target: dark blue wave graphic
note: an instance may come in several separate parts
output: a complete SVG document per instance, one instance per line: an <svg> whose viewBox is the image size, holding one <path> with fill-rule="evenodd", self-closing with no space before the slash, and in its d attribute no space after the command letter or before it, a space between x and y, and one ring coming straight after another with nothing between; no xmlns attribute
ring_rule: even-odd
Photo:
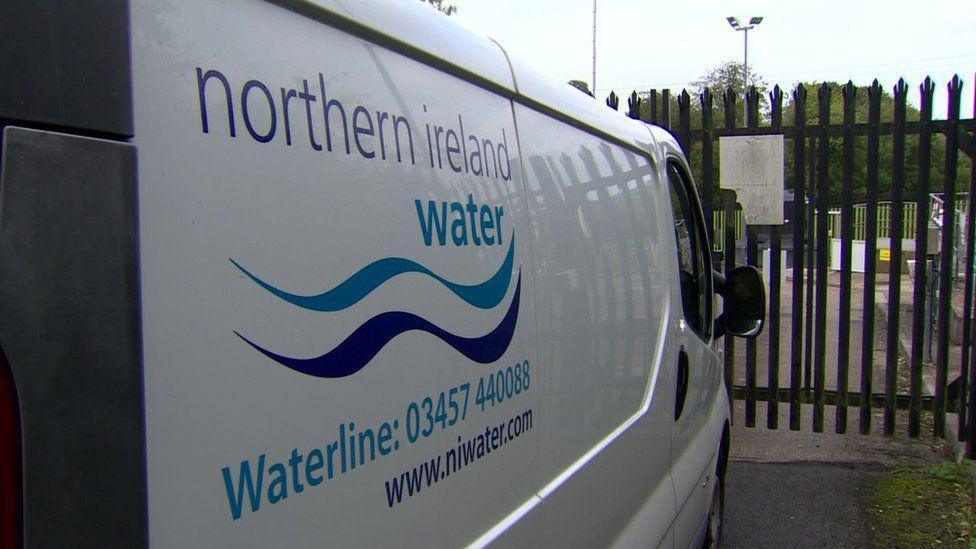
<svg viewBox="0 0 976 549"><path fill-rule="evenodd" d="M484 364L496 361L504 354L511 342L517 322L520 302L521 276L519 271L518 281L509 309L497 327L483 337L467 338L453 334L414 314L400 311L385 312L370 319L360 326L348 337L332 350L321 356L303 359L279 355L261 347L235 331L236 335L257 350L273 360L295 371L322 378L338 378L352 375L367 365L384 346L397 336L407 331L418 330L429 333L442 340L471 360Z"/></svg>
<svg viewBox="0 0 976 549"><path fill-rule="evenodd" d="M413 272L422 273L438 281L466 302L478 308L489 309L500 303L508 289L513 269L514 255L514 231L513 231L507 255L496 273L483 283L472 285L462 285L449 281L420 264L407 259L391 257L378 260L368 265L332 289L321 294L304 296L286 292L260 279L231 258L228 259L241 271L253 281L276 296L297 306L314 311L331 312L342 310L355 304L388 280L398 275Z"/></svg>

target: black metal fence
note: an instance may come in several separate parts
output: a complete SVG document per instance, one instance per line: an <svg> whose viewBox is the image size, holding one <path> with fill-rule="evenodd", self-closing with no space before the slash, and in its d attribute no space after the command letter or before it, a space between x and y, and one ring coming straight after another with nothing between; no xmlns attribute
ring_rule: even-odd
<svg viewBox="0 0 976 549"><path fill-rule="evenodd" d="M668 90L631 94L627 115L668 128L677 138L694 169L709 224L722 218L722 242L736 243L736 204L734 194L719 190L716 157L719 137L782 134L786 142L785 180L793 195L786 226L744 227L745 264L758 265L760 244L768 250L769 310L766 337L746 341L744 354L732 338L725 338L725 365L730 394L745 402L744 424L755 427L758 402L766 402L766 428L779 427L781 406L788 407L789 429L800 430L803 404L812 404L812 429L823 432L827 407L834 406L834 431L847 433L851 408L856 408L858 431L871 434L875 409L881 411L882 432L892 436L903 421L911 438L923 433L923 418L931 412L933 437L946 437L946 414L958 413L958 440L967 440L968 456L976 458L976 375L973 248L976 232L974 200L965 200L965 211L956 212L957 193L976 196L976 171L972 163L976 133L974 119L959 119L963 85L957 77L947 84L948 114L944 120L933 120L934 83L928 78L919 86L920 108L908 105L909 87L901 80L888 95L876 82L868 88L824 84L809 92L802 84L793 90L784 109L784 94L777 85L765 98L753 87L740 98L731 89L719 97L706 90L693 102L686 90L674 102ZM857 245L864 264L853 283L854 216L856 203L864 226ZM881 200L885 203L886 247L878 247L878 213ZM723 245L725 271L738 264L736 245ZM961 317L961 345L952 345L953 316ZM760 343L766 358L764 387L758 385ZM790 276L782 286L781 258L788 253ZM831 120L833 100L841 95L840 121ZM915 227L905 227L906 205L913 204ZM852 330L852 312L860 305L859 334ZM934 340L935 360L926 360L926 340ZM616 109L620 100L612 93L606 103ZM736 101L744 101L746 125L740 128L742 108ZM859 360L852 363L852 348L860 347ZM931 306L935 294L932 327L927 312ZM961 314L954 305L962 291ZM929 234L938 234L938 242L930 242ZM839 209L839 222L829 220ZM933 209L934 199L946 206ZM831 226L841 234L828 234Z"/></svg>

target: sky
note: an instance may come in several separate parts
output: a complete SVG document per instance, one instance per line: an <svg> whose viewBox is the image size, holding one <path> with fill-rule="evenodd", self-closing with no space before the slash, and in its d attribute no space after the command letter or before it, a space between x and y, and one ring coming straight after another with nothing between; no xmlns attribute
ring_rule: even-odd
<svg viewBox="0 0 976 549"><path fill-rule="evenodd" d="M597 95L603 98L613 89L626 95L631 89L669 88L677 92L709 70L727 60L743 60L743 32L734 32L725 19L733 15L746 22L752 15L765 17L756 29L749 31L749 65L753 73L790 91L797 82L833 80L867 86L876 77L889 91L901 76L911 88L909 101L918 105L918 86L927 74L936 82L935 118L946 116L946 85L955 73L963 80L962 117L972 117L976 66L976 2L943 0L907 1L822 0L801 2L753 0L712 0L657 2L650 0L597 0ZM511 53L563 82L573 79L591 81L593 0L451 0L459 9L453 17L475 31L496 39Z"/></svg>

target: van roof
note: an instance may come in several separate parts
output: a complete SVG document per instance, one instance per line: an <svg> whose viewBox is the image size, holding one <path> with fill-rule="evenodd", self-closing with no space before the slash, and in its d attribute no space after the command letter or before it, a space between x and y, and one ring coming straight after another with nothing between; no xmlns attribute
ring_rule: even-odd
<svg viewBox="0 0 976 549"><path fill-rule="evenodd" d="M593 133L597 133L656 156L655 136L644 123L633 120L565 84L542 77L539 72L517 58L511 57L498 42L478 34L416 0L372 0L368 2L344 2L340 0L276 0L287 8L326 23L460 77L482 87Z"/></svg>
<svg viewBox="0 0 976 549"><path fill-rule="evenodd" d="M598 129L646 152L653 153L655 149L653 135L649 132L646 124L628 117L622 113L564 83L545 78L541 73L517 58L510 57L512 69L515 79L518 96L517 100L531 107L556 113L568 123L576 122L588 128Z"/></svg>
<svg viewBox="0 0 976 549"><path fill-rule="evenodd" d="M511 95L515 90L511 69L500 46L489 38L478 35L418 0L381 0L359 1L327 0L273 0L288 8L409 56L442 69L452 67L465 73L467 79L494 91Z"/></svg>

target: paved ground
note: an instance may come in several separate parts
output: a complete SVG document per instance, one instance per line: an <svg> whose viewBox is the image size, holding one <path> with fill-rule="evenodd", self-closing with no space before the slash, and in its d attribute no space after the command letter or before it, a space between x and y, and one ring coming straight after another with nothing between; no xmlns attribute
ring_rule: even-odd
<svg viewBox="0 0 976 549"><path fill-rule="evenodd" d="M861 392L862 364L870 367L871 392L877 393L885 391L885 366L888 356L886 336L887 322L888 274L877 274L876 290L868 304L875 312L870 360L865 362L863 347L863 326L865 303L863 275L855 272L852 276L849 337L845 342L840 342L840 276L835 270L828 275L825 342L814 342L809 348L811 357L806 356L808 333L805 319L803 328L804 348L800 383L802 387L812 387L813 374L812 369L817 347L825 348L825 385L826 390L836 390L844 383L850 392ZM788 388L790 384L792 313L792 276L781 285L781 305L778 317L780 326L780 350L774 367L769 358L770 336L769 321L763 332L756 340L756 387L768 387L772 372L777 372L779 388ZM897 377L897 388L900 393L907 393L910 385L906 358L911 346L913 285L910 278L904 276L900 288L899 329L902 347L896 342L891 349L897 354L901 352ZM746 342L737 339L735 348L736 366L734 373L735 384L743 387L746 383ZM949 350L948 375L950 382L959 375L961 360L961 346L952 343ZM923 389L923 395L931 395L935 377L935 368L927 365L922 368L926 385ZM858 409L848 409L847 429L856 431L858 427ZM846 354L848 364L846 382L842 378L838 364ZM825 421L825 428L832 431L836 426L832 416L830 422ZM907 430L907 423L901 422L898 426L901 433ZM962 290L954 292L954 299L961 300ZM765 416L757 415L758 421L763 421ZM804 301L808 297L804 289Z"/></svg>
<svg viewBox="0 0 976 549"><path fill-rule="evenodd" d="M860 391L862 356L862 326L864 314L864 285L863 276L859 274L852 275L851 301L849 310L850 318L849 339L846 345L840 346L840 274L831 270L828 277L826 341L818 346L825 348L825 389L838 390L839 374L838 366L843 350L847 355L848 372L847 387L852 391ZM779 387L789 387L792 320L792 277L781 285L781 305L778 317L780 322ZM873 391L882 392L884 387L884 367L886 356L885 323L876 306L873 345L876 352L872 366ZM768 354L770 331L770 318L763 332L757 339L757 361L756 378L757 386L764 387L768 384L770 367ZM736 384L744 385L746 381L746 342L736 341ZM812 386L812 372L808 371L808 359L804 356L803 386ZM911 305L911 286L903 283L902 303ZM879 275L876 289L887 293L887 275ZM809 347L813 358L816 354L816 344ZM803 337L808 338L806 321L804 321ZM873 295L869 303L876 305L876 300ZM804 289L804 302L808 298Z"/></svg>
<svg viewBox="0 0 976 549"><path fill-rule="evenodd" d="M929 442L855 434L813 433L808 418L801 431L767 430L762 425L754 429L744 428L740 420L733 428L733 444L727 484L726 503L725 546L738 548L779 547L863 547L869 545L870 517L866 512L873 482L893 467L904 464L922 464L945 459ZM741 419L744 404L739 401L736 412ZM810 418L810 407L805 407L803 417ZM765 417L765 409L760 406L760 417Z"/></svg>
<svg viewBox="0 0 976 549"><path fill-rule="evenodd" d="M869 529L865 514L868 485L872 477L882 474L877 468L863 464L830 464L799 462L788 463L732 462L729 470L726 523L724 537L725 547L757 548L810 547L863 547L868 545Z"/></svg>
<svg viewBox="0 0 976 549"><path fill-rule="evenodd" d="M872 484L893 467L901 464L934 462L945 458L931 445L931 416L924 417L923 432L928 436L920 442L907 439L907 417L903 412L896 415L897 438L886 438L880 433L884 415L877 408L872 415L872 436L858 435L858 409L848 410L848 435L835 435L836 419L834 407L826 407L824 424L826 433L812 433L812 405L801 406L801 431L789 431L788 405L779 407L779 430L766 430L767 408L761 401L756 408L757 428L744 428L745 402L736 401L730 467L727 481L725 543L729 547L864 547L870 543L870 517L867 512ZM851 338L846 347L849 359L848 385L853 392L860 389L862 354L861 334L864 304L863 279L855 276L851 308ZM833 275L829 281L825 384L828 389L837 389L839 380L837 365L841 350L839 340L839 290ZM789 387L790 284L785 284L782 296L779 386ZM884 386L884 365L886 357L885 319L878 314L871 352L873 391L880 391ZM757 386L765 387L769 378L768 331L758 339ZM736 384L745 383L745 344L736 345ZM903 363L899 373L899 387L906 386L907 373ZM911 301L911 286L902 286L903 303ZM956 425L955 417L950 417L948 423L951 433ZM887 290L886 280L879 280L879 289ZM903 310L901 329L905 331L905 315Z"/></svg>

